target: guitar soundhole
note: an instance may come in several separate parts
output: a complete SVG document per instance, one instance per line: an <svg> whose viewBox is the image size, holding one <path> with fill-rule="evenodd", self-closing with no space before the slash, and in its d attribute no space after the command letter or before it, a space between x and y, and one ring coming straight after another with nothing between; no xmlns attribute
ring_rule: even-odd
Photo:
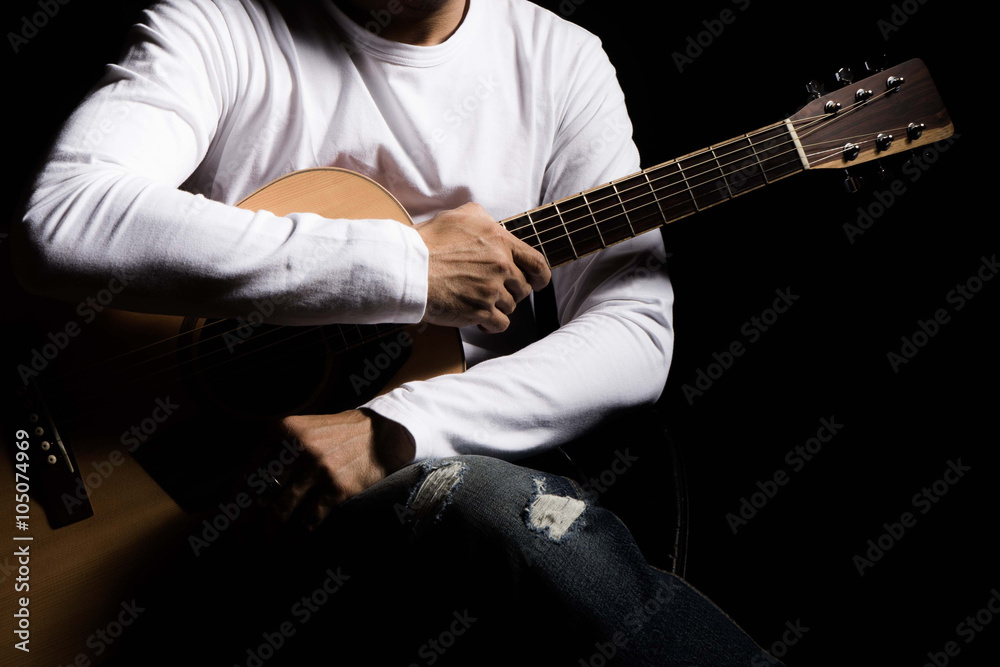
<svg viewBox="0 0 1000 667"><path fill-rule="evenodd" d="M243 321L223 320L204 320L190 330L191 356L186 379L190 387L216 407L243 418L268 420L309 409L321 394L331 371L332 356L322 327L296 327L261 324L254 326Z"/></svg>

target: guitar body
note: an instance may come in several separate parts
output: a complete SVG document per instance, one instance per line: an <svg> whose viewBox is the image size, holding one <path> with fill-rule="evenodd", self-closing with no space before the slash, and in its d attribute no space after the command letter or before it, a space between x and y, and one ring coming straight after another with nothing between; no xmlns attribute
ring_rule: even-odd
<svg viewBox="0 0 1000 667"><path fill-rule="evenodd" d="M245 461L264 447L262 426L292 412L343 411L406 382L465 370L459 331L425 324L395 327L369 344L338 350L339 333L316 327L267 327L253 317L212 323L200 318L138 314L107 308L93 317L93 309L35 302L38 332L18 347L9 367L20 366L22 375L10 383L22 387L25 374L39 385L47 412L35 422L39 401L13 392L6 405L17 408L4 420L8 439L23 428L33 448L55 428L72 454L81 481L38 487L45 460L33 457L27 470L32 496L25 542L30 552L30 588L16 594L29 598L30 653L19 651L8 640L0 650L0 663L34 665L100 664L118 648L115 640L126 624L143 620L130 608L137 586L193 535L202 538L202 520L213 515L243 474ZM239 206L279 214L306 211L342 219L392 219L412 225L407 212L386 190L366 177L341 169L312 169L285 176L246 198ZM69 525L51 528L39 499L42 493L68 514ZM14 447L8 446L10 456L0 456L0 477L15 479ZM17 574L17 558L7 555L0 565L8 586ZM210 473L201 478L187 473L190 460L209 464ZM9 502L3 504L5 526L15 525ZM51 360L46 345L69 341ZM233 359L241 369L213 377ZM69 321L79 324L77 335L66 334ZM255 360L273 349L278 352L258 365ZM87 499L94 514L83 519ZM388 365L386 349L399 355ZM5 601L4 614L16 612Z"/></svg>

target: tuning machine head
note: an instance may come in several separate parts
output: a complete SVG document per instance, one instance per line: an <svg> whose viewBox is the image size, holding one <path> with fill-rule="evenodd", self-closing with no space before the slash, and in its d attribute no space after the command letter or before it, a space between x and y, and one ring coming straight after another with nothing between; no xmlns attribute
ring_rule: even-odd
<svg viewBox="0 0 1000 667"><path fill-rule="evenodd" d="M850 194L855 194L861 190L863 186L863 179L860 177L855 175L849 170L845 168L844 173L845 177L843 183L845 191Z"/></svg>
<svg viewBox="0 0 1000 667"><path fill-rule="evenodd" d="M865 61L864 66L868 75L870 75L882 71L887 67L888 61L888 54L881 54L873 58Z"/></svg>
<svg viewBox="0 0 1000 667"><path fill-rule="evenodd" d="M834 75L835 80L841 87L852 84L854 80L854 74L852 69L848 67L841 67Z"/></svg>
<svg viewBox="0 0 1000 667"><path fill-rule="evenodd" d="M922 135L924 130L926 129L926 125L923 123L910 123L907 128L907 137L912 141L919 139Z"/></svg>

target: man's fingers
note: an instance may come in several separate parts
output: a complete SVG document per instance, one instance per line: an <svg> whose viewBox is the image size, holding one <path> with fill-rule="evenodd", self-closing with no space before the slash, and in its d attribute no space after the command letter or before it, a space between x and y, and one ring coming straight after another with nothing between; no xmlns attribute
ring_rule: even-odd
<svg viewBox="0 0 1000 667"><path fill-rule="evenodd" d="M498 299L496 303L496 310L503 314L508 316L514 312L518 301L508 292L503 292Z"/></svg>
<svg viewBox="0 0 1000 667"><path fill-rule="evenodd" d="M274 521L278 523L285 523L296 510L314 484L311 472L306 469L300 469L298 473L292 476L286 481L279 480L281 487L272 506L272 516Z"/></svg>
<svg viewBox="0 0 1000 667"><path fill-rule="evenodd" d="M289 523L299 525L307 531L315 530L326 518L330 513L342 500L342 495L336 486L329 484L323 484L312 487L297 506L296 510L289 518Z"/></svg>
<svg viewBox="0 0 1000 667"><path fill-rule="evenodd" d="M486 333L499 333L504 331L509 327L510 321L508 317L498 310L495 309L490 317L484 319L478 326L480 330Z"/></svg>
<svg viewBox="0 0 1000 667"><path fill-rule="evenodd" d="M524 277L523 274L512 276L505 281L504 286L507 291L516 303L518 303L528 296L531 291L531 286Z"/></svg>
<svg viewBox="0 0 1000 667"><path fill-rule="evenodd" d="M542 254L527 244L515 238L511 248L513 258L515 263L522 272L526 280L534 290L539 290L545 287L551 278L551 271L545 258Z"/></svg>

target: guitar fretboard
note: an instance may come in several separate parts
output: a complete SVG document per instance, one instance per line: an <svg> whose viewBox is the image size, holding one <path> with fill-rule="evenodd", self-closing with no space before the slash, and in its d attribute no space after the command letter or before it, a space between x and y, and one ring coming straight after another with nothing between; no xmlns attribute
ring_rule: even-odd
<svg viewBox="0 0 1000 667"><path fill-rule="evenodd" d="M507 230L542 253L552 268L565 264L786 177L804 170L787 123L779 122L693 153L649 168L615 181L501 221Z"/></svg>

